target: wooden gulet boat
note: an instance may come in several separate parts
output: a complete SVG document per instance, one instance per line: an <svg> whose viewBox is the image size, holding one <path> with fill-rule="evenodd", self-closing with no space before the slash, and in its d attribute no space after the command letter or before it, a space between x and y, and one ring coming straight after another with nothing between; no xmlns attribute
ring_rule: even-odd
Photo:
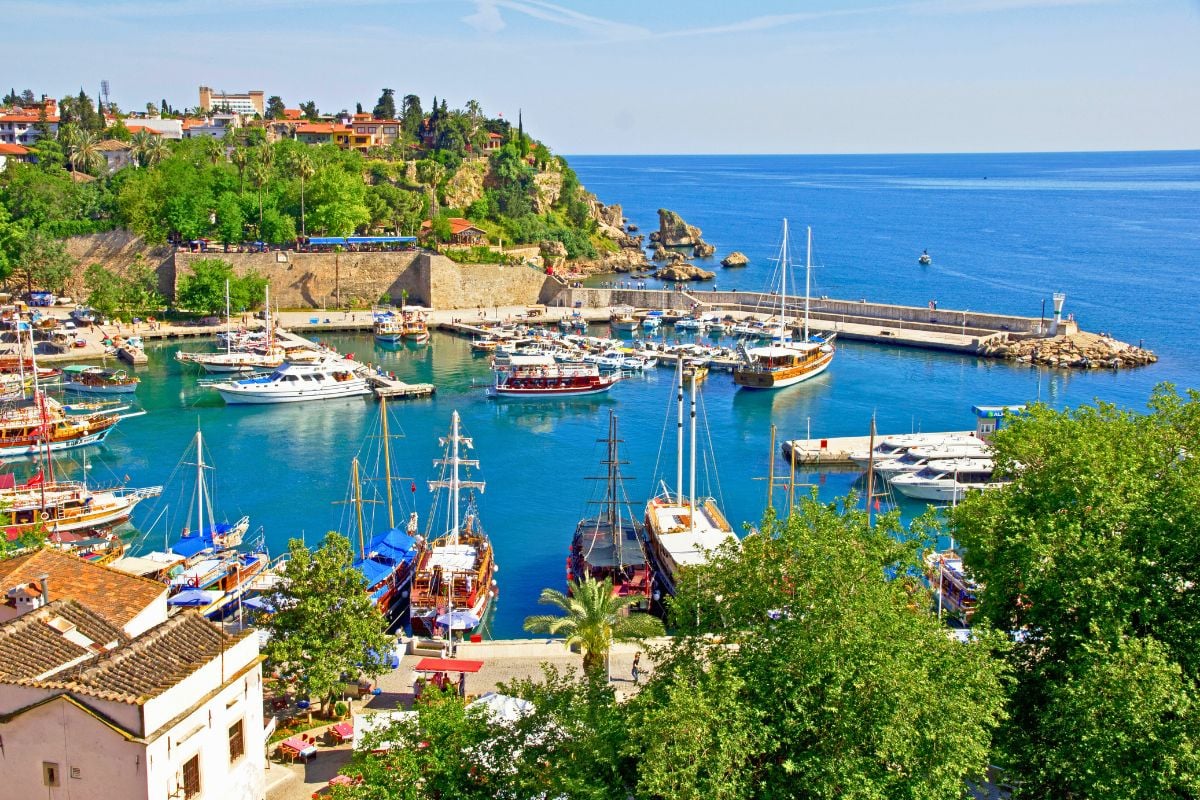
<svg viewBox="0 0 1200 800"><path fill-rule="evenodd" d="M585 363L558 363L552 356L536 355L508 355L494 358L492 367L495 377L494 385L488 388L488 395L494 398L515 397L546 397L596 394L607 391L621 379L619 374L601 374L597 365Z"/></svg>
<svg viewBox="0 0 1200 800"><path fill-rule="evenodd" d="M469 632L481 624L498 590L494 575L498 570L488 536L479 522L473 492L468 494L465 505L466 515L462 519L462 490L484 490L485 482L462 479L459 470L478 466L479 461L461 458L461 449L474 447L471 439L460 434L460 416L454 411L449 437L441 440L446 449L446 457L435 462L442 467L441 478L428 482L431 490L448 489L449 531L427 542L418 560L414 575L410 603L410 618L413 632L435 634L444 630L452 637L454 631Z"/></svg>
<svg viewBox="0 0 1200 800"><path fill-rule="evenodd" d="M125 369L112 370L92 365L71 365L64 368L64 388L72 391L97 394L122 394L135 392L140 382L138 377L129 375Z"/></svg>
<svg viewBox="0 0 1200 800"><path fill-rule="evenodd" d="M673 494L664 484L662 492L646 504L645 517L650 559L655 570L657 586L665 593L673 595L678 577L683 569L706 563L714 550L730 542L735 544L739 541L713 497L696 498L697 419L696 408L696 382L693 374L689 382L691 388L690 437L691 441L689 493L683 495L684 433L684 383L685 371L681 355L677 365L677 401L678 405L676 490Z"/></svg>
<svg viewBox="0 0 1200 800"><path fill-rule="evenodd" d="M610 411L608 439L607 455L603 463L607 468L606 476L595 480L605 480L606 490L599 514L581 520L576 527L567 559L567 579L569 588L572 581L590 578L598 581L611 580L616 597L642 596L646 599L637 606L642 610L648 609L654 596L653 572L646 553L645 528L630 511L627 501L622 502L623 490L620 466L628 462L620 460L618 449L617 416Z"/></svg>
<svg viewBox="0 0 1200 800"><path fill-rule="evenodd" d="M812 236L809 227L806 266L805 304L802 342L791 342L791 330L787 317L788 226L786 218L783 223L783 237L780 256L781 287L780 292L780 322L767 331L773 340L769 345L748 348L741 344L737 348L742 361L733 370L734 383L740 387L752 389L778 389L797 384L815 377L825 371L832 362L835 352L832 336L814 342L810 336L809 324Z"/></svg>

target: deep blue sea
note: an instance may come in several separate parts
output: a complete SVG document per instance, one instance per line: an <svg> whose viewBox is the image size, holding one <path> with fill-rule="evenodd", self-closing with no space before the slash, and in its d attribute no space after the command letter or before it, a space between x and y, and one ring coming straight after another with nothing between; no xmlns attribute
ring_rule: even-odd
<svg viewBox="0 0 1200 800"><path fill-rule="evenodd" d="M1138 371L1081 373L1042 369L925 351L842 342L834 365L818 380L774 393L736 392L727 375L713 374L701 391L710 443L701 459L700 483L719 493L735 527L762 517L770 458L782 475L786 464L768 447L772 423L781 437L864 435L874 412L881 433L972 428L971 405L1041 401L1060 407L1101 400L1140 410L1157 382L1200 388L1200 353L1195 345L1200 285L1200 152L927 156L580 156L569 159L585 185L605 202L619 204L644 233L657 227L656 208L670 208L701 229L721 257L736 248L752 258L748 268L726 271L714 263L720 288L769 289L782 218L814 229L814 294L884 301L1038 315L1053 291L1062 291L1081 326L1155 349L1161 362ZM437 334L427 348L384 351L363 336L333 339L344 350L384 364L404 380L436 382L436 398L389 405L406 438L393 442L405 481L401 499L425 517L431 497L426 487L453 409L460 411L488 483L480 512L496 546L501 594L490 634L501 637L521 636L521 619L540 610L536 600L542 587L563 588L566 548L598 485L584 477L599 474L609 409L620 415L629 499L644 502L662 477L674 483L673 431L660 458L665 422L674 418L668 370L622 382L606 397L534 402L491 401L474 384L489 380L487 361L471 355L466 341ZM145 544L161 548L165 534L178 534L189 496L171 476L199 423L212 449L219 502L229 516L248 514L275 554L294 536L315 544L326 530L350 530L346 498L351 458L364 447L379 410L373 401L341 401L269 407L228 407L174 362L172 345L152 349L138 397L149 413L123 422L105 446L91 452L93 481L129 476L133 485L169 483L162 502L142 505L134 521L152 531ZM829 500L844 494L856 483L856 473L832 471L798 474ZM916 258L928 248L933 264L920 268Z"/></svg>

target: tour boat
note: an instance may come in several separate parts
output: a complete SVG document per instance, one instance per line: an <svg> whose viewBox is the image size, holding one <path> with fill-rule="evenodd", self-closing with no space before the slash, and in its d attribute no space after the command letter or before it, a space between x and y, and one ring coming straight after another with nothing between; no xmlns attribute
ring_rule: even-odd
<svg viewBox="0 0 1200 800"><path fill-rule="evenodd" d="M630 307L621 306L613 309L610 315L610 325L614 331L622 331L629 332L637 330L639 323L633 312L634 310Z"/></svg>
<svg viewBox="0 0 1200 800"><path fill-rule="evenodd" d="M805 300L802 341L793 342L779 333L779 329L790 330L786 314L788 258L787 237L787 219L783 224L783 240L780 259L781 286L780 293L780 321L767 333L774 340L770 345L739 349L744 361L733 369L734 383L741 387L753 389L780 389L813 378L825 371L833 360L835 349L831 338L815 341L810 338L809 325L809 307L812 243L811 228L808 229Z"/></svg>
<svg viewBox="0 0 1200 800"><path fill-rule="evenodd" d="M102 412L79 414L68 414L60 403L37 392L31 405L17 405L0 411L0 457L35 455L43 451L59 451L103 442L119 421L119 416Z"/></svg>
<svg viewBox="0 0 1200 800"><path fill-rule="evenodd" d="M676 488L674 493L663 483L662 492L648 502L644 511L650 558L655 570L657 587L673 596L681 570L707 563L711 553L729 542L736 545L739 541L713 497L698 498L696 494L696 380L688 380L691 388L690 477L688 495L683 494L684 434L684 390L685 370L682 357L678 359L676 384L678 408L676 476Z"/></svg>
<svg viewBox="0 0 1200 800"><path fill-rule="evenodd" d="M64 380L63 384L66 389L78 392L100 394L119 394L135 392L140 382L138 377L129 375L124 369L111 370L96 366L84 365L70 365L63 369Z"/></svg>
<svg viewBox="0 0 1200 800"><path fill-rule="evenodd" d="M986 458L990 456L990 446L981 439L972 439L966 443L911 447L900 457L875 462L874 468L876 473L889 480L903 474L916 473L932 462L960 458Z"/></svg>
<svg viewBox="0 0 1200 800"><path fill-rule="evenodd" d="M697 331L701 330L704 324L698 319L690 317L686 317L675 321L674 328L678 331Z"/></svg>
<svg viewBox="0 0 1200 800"><path fill-rule="evenodd" d="M400 318L390 311L373 314L373 334L376 341L388 343L396 343L401 340L404 326Z"/></svg>
<svg viewBox="0 0 1200 800"><path fill-rule="evenodd" d="M101 490L90 489L83 481L46 480L43 472L39 472L28 482L17 485L13 483L11 474L0 478L0 526L12 536L44 529L47 533L89 531L112 527L128 520L135 506L143 500L161 494L161 487L127 489L123 487Z"/></svg>
<svg viewBox="0 0 1200 800"><path fill-rule="evenodd" d="M418 343L429 341L430 336L424 313L417 311L402 310L401 338Z"/></svg>
<svg viewBox="0 0 1200 800"><path fill-rule="evenodd" d="M383 498L363 499L359 458L352 459L350 504L354 507L359 554L353 566L363 574L369 596L390 625L397 621L407 604L414 564L422 548L418 540L418 518L415 512L411 513L404 528L397 527L392 487L394 479L392 470L386 398L380 397L380 428L376 438L380 441L379 458L384 464L384 474L380 478L386 491ZM387 529L367 539L364 532L364 503L386 505ZM371 481L373 486L379 481Z"/></svg>
<svg viewBox="0 0 1200 800"><path fill-rule="evenodd" d="M932 462L919 471L894 477L890 482L892 488L909 498L944 503L955 503L961 501L969 491L990 489L1002 485L993 480L993 461L983 458L961 458Z"/></svg>
<svg viewBox="0 0 1200 800"><path fill-rule="evenodd" d="M450 436L442 440L445 450L444 457L436 462L441 468L440 479L428 482L431 490L450 490L446 509L450 518L448 531L437 536L430 536L417 561L410 595L410 618L413 632L435 633L440 630L468 632L481 624L497 591L494 574L498 571L489 538L479 521L473 490L483 491L486 483L462 478L460 471L464 468L478 467L479 461L461 458L461 449L474 447L472 439L461 434L459 412L453 411ZM468 490L464 500L462 490Z"/></svg>
<svg viewBox="0 0 1200 800"><path fill-rule="evenodd" d="M969 625L977 606L979 587L977 583L967 576L961 556L952 549L942 552L932 551L926 554L924 560L926 578L933 593L938 612L939 618L945 613Z"/></svg>
<svg viewBox="0 0 1200 800"><path fill-rule="evenodd" d="M601 375L597 365L582 363L558 363L552 356L540 355L531 356L513 355L495 356L492 367L496 382L487 390L490 397L544 397L597 394L608 390L621 379L618 374Z"/></svg>
<svg viewBox="0 0 1200 800"><path fill-rule="evenodd" d="M10 375L22 377L27 384L36 376L37 380L43 382L48 381L60 375L61 371L55 368L37 366L35 359L9 355L0 357L0 375Z"/></svg>
<svg viewBox="0 0 1200 800"><path fill-rule="evenodd" d="M287 362L269 375L216 384L215 388L227 404L263 404L286 403L370 395L371 391L368 381L356 373L352 364L344 359L328 356L315 363L297 363Z"/></svg>
<svg viewBox="0 0 1200 800"><path fill-rule="evenodd" d="M605 496L599 502L600 512L579 522L574 533L567 561L567 582L591 578L598 581L612 580L614 597L640 595L645 599L637 606L643 610L648 609L653 595L653 571L647 558L644 526L635 516L625 495L620 472L621 461L618 453L617 418L610 410L609 431L607 440L607 458L602 462L607 468Z"/></svg>
<svg viewBox="0 0 1200 800"><path fill-rule="evenodd" d="M648 332L652 332L656 331L661 327L663 319L663 313L660 311L650 311L643 317L641 324L643 329Z"/></svg>
<svg viewBox="0 0 1200 800"><path fill-rule="evenodd" d="M244 598L254 585L254 579L265 570L269 563L269 555L264 552L242 553L235 550L224 550L207 556L189 565L171 579L167 604L171 611L194 608L207 617L215 619L225 616Z"/></svg>

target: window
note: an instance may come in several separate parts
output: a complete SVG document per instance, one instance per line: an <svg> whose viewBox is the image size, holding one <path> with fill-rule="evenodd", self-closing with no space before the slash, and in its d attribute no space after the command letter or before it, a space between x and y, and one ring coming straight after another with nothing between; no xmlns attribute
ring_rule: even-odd
<svg viewBox="0 0 1200 800"><path fill-rule="evenodd" d="M243 720L239 720L229 728L229 751L231 763L244 754Z"/></svg>
<svg viewBox="0 0 1200 800"><path fill-rule="evenodd" d="M60 774L58 764L49 762L43 762L43 782L45 786L52 787L56 787L60 786Z"/></svg>
<svg viewBox="0 0 1200 800"><path fill-rule="evenodd" d="M197 753L183 765L183 788L185 800L195 797L200 793L200 779L199 756Z"/></svg>

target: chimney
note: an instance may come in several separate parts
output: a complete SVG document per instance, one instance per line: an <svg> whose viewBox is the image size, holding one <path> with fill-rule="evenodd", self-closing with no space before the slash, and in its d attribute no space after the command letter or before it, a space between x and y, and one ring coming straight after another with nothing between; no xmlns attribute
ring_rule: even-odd
<svg viewBox="0 0 1200 800"><path fill-rule="evenodd" d="M41 587L42 599L43 605L49 604L50 600L48 587L49 575L45 573L37 577Z"/></svg>

